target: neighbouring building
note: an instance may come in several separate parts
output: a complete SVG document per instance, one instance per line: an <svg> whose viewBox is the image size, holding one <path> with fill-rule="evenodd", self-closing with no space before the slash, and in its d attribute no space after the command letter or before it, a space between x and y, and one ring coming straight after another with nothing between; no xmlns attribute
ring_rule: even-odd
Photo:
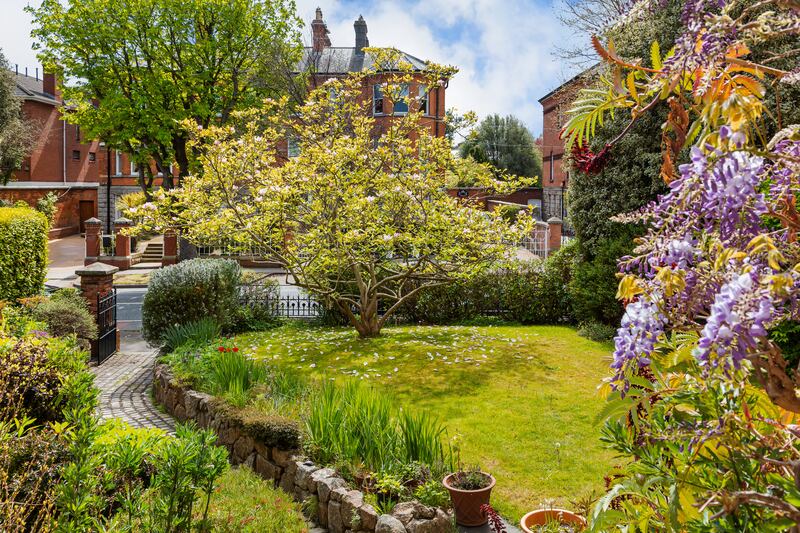
<svg viewBox="0 0 800 533"><path fill-rule="evenodd" d="M557 217L565 221L564 230L568 235L571 229L568 223L566 197L569 184L569 172L564 168L563 161L565 151L564 142L561 137L561 132L566 122L566 112L580 89L586 86L590 73L597 67L592 67L574 77L544 96L538 100L543 108L543 132L540 145L543 159L542 192L542 204L543 218L546 220L552 217Z"/></svg>
<svg viewBox="0 0 800 533"><path fill-rule="evenodd" d="M40 78L38 68L34 74L15 72L15 94L23 100L22 112L37 132L35 147L8 184L0 187L0 199L12 201L23 200L32 206L42 197L53 191L58 197L57 210L49 237L57 238L85 231L84 221L95 216L102 221L104 231L108 230L112 221L120 216L116 208L116 198L124 194L141 190L138 184L138 170L126 153L114 150L107 150L104 144L96 140L87 139L79 127L64 120L62 113L66 109L53 74L45 73ZM110 155L111 198L110 213L108 207L109 190L108 161Z"/></svg>
<svg viewBox="0 0 800 533"><path fill-rule="evenodd" d="M332 78L344 77L352 73L365 71L373 68L372 57L363 50L369 46L367 22L360 16L354 23L354 37L353 46L342 47L332 46L327 26L323 19L322 9L317 8L315 19L311 22L312 36L312 45L305 48L300 67L301 71L311 71L311 86L317 86ZM429 91L422 83L411 83L403 85L402 92L410 97L420 97L420 110L423 114L422 123L430 127L432 134L440 137L445 135L445 96L448 80L442 80L437 86ZM379 71L365 80L364 93L366 98L372 100L371 113L376 119L376 127L380 130L389 124L393 116L402 115L409 111L408 102L391 102L383 97L382 86L389 74ZM426 62L406 52L400 51L403 60L409 63L416 72L422 73L426 67Z"/></svg>

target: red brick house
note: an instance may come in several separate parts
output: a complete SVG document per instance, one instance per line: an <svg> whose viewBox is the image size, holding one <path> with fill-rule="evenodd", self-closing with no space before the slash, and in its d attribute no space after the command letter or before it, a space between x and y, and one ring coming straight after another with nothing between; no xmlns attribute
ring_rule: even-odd
<svg viewBox="0 0 800 533"><path fill-rule="evenodd" d="M33 206L37 200L52 191L58 195L57 210L50 237L57 238L84 231L83 223L89 218L96 217L102 221L104 230L108 228L107 217L108 178L107 173L109 152L100 141L86 139L79 127L63 119L64 103L58 91L55 76L47 73L40 77L37 69L34 75L15 72L15 94L23 100L22 111L37 132L37 140L31 154L6 186L0 186L0 199L14 201L23 200ZM115 200L120 195L141 190L138 184L138 170L127 155L111 149L111 222L120 215L115 208Z"/></svg>
<svg viewBox="0 0 800 533"><path fill-rule="evenodd" d="M545 220L554 216L566 221L567 214L566 205L566 194L569 183L569 172L565 170L562 162L565 150L563 141L560 136L562 129L566 122L566 113L581 88L585 87L591 74L596 67L592 67L572 78L543 97L538 100L543 108L543 133L541 143L543 162L542 188L543 196L543 216ZM567 224L564 231L568 231Z"/></svg>
<svg viewBox="0 0 800 533"><path fill-rule="evenodd" d="M317 7L315 19L311 22L312 34L312 46L305 48L299 70L312 72L311 81L313 86L317 86L332 78L343 77L351 73L364 71L373 68L372 57L363 50L369 46L367 22L360 16L354 23L354 46L346 47L332 47L328 29L324 21L321 9ZM433 135L441 137L445 135L445 94L448 80L442 80L438 86L429 91L421 84L412 82L403 87L403 91L411 97L421 96L420 109L423 113L422 123L430 127ZM384 128L394 117L408 112L408 102L391 102L383 97L381 85L385 82L388 74L379 72L365 80L364 97L372 101L371 111L376 120L378 128ZM425 61L405 52L401 51L402 59L412 65L414 70L421 73L426 67Z"/></svg>

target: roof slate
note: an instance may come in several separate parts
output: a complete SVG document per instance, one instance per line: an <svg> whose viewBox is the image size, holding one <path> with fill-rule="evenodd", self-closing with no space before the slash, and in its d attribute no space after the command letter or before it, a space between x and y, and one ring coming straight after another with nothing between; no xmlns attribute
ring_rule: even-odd
<svg viewBox="0 0 800 533"><path fill-rule="evenodd" d="M319 74L345 74L355 72L359 72L370 69L373 65L370 53L358 53L354 47L327 47L318 53L309 48L305 48L301 62L301 66L305 71L309 66L313 66L313 71ZM401 51L401 58L411 64L414 70L421 71L427 67L425 61Z"/></svg>
<svg viewBox="0 0 800 533"><path fill-rule="evenodd" d="M11 73L15 81L15 95L25 99L31 99L46 100L56 104L60 103L53 97L55 96L48 94L43 91L43 80L21 74Z"/></svg>

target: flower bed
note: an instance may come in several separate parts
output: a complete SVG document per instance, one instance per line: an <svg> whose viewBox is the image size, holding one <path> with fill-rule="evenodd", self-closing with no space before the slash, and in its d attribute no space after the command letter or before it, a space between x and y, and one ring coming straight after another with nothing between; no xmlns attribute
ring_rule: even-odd
<svg viewBox="0 0 800 533"><path fill-rule="evenodd" d="M304 504L314 519L333 533L346 532L412 533L425 532L430 533L449 532L452 528L451 516L442 509L428 507L417 502L405 502L397 504L390 514L379 515L373 506L364 502L364 493L349 488L347 482L331 468L323 468L303 459L299 447L299 431L285 421L274 420L267 431L257 431L211 395L192 390L177 380L168 365L160 364L154 368L154 398L170 413L181 421L194 420L200 427L213 429L218 435L218 442L228 449L230 461L234 464L244 464L264 478L273 480L275 484Z"/></svg>

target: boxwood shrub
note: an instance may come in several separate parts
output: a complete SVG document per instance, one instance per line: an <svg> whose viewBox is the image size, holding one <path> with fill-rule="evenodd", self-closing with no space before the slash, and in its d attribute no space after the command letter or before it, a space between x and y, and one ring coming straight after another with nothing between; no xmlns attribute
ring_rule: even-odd
<svg viewBox="0 0 800 533"><path fill-rule="evenodd" d="M161 343L165 331L170 327L177 324L186 324L207 317L213 318L224 328L231 324L238 307L238 286L241 276L241 269L236 261L224 259L192 259L156 271L151 274L149 285L143 301L142 316L142 330L144 338L153 344Z"/></svg>
<svg viewBox="0 0 800 533"><path fill-rule="evenodd" d="M48 220L43 214L27 207L1 207L0 212L0 300L12 301L38 294L42 291L46 275L48 259Z"/></svg>

